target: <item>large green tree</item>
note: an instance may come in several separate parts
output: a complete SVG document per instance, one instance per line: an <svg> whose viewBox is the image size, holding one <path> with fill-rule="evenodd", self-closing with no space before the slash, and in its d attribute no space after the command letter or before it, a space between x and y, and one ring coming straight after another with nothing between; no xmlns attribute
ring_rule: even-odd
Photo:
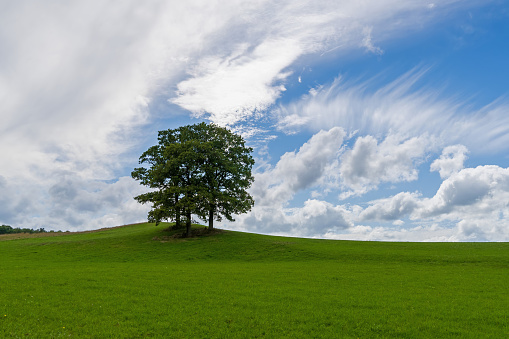
<svg viewBox="0 0 509 339"><path fill-rule="evenodd" d="M217 126L213 125L202 125L203 130L199 134L203 135L204 141L203 170L205 191L202 196L203 201L201 217L209 222L209 228L212 229L214 220L222 221L222 217L234 222L233 215L244 213L250 210L254 203L253 199L247 191L253 180L251 171L254 161L251 155L252 149L245 146L245 142L242 137L225 128Z"/></svg>
<svg viewBox="0 0 509 339"><path fill-rule="evenodd" d="M181 216L186 220L186 234L189 235L191 224L191 215L194 214L209 222L209 229L213 229L213 220L221 221L223 217L233 222L233 215L248 212L255 203L247 191L253 180L251 171L254 161L251 155L252 149L246 146L242 137L225 128L212 124L201 123L158 132L158 145L150 147L140 158L140 164L146 166L134 169L131 176L153 190L134 198L141 203L152 203L152 208L148 215L149 221L158 223L162 220L174 219L178 227L181 223Z"/></svg>

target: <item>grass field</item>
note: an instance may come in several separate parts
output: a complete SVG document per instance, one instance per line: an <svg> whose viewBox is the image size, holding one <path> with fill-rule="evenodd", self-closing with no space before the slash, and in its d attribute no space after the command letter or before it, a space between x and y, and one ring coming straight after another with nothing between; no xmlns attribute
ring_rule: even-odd
<svg viewBox="0 0 509 339"><path fill-rule="evenodd" d="M85 233L63 233L22 236L0 236L0 338L57 338L61 337L120 338L166 337L173 338L344 338L509 338L509 243L397 243L336 241L275 237L235 232L227 232L187 239L172 238L167 225L139 224Z"/></svg>

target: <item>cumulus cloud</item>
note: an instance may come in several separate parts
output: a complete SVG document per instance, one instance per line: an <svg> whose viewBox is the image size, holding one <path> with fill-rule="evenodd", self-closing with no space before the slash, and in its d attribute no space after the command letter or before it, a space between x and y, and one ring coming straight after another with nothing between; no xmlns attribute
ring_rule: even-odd
<svg viewBox="0 0 509 339"><path fill-rule="evenodd" d="M493 218L482 218L478 219L473 219L461 220L457 225L458 232L460 240L467 241L508 241L509 237L509 229L506 220ZM506 212L504 216L508 216Z"/></svg>
<svg viewBox="0 0 509 339"><path fill-rule="evenodd" d="M343 129L336 127L328 131L319 131L297 151L284 153L274 167L267 167L261 172L255 174L255 181L251 190L256 203L252 211L246 215L238 217L235 227L281 234L322 235L332 229L345 229L354 226L353 220L362 221L372 220L395 221L412 212L417 206L416 201L405 201L405 193L398 199L389 199L385 202L379 201L363 211L357 206L336 205L316 199L338 184L351 190L342 195L362 194L383 182L397 182L417 179L416 165L424 156L426 151L430 146L430 139L425 137L405 139L395 135L389 136L379 144L377 140L371 136L359 137L351 150L344 151L344 142L346 135ZM300 207L288 207L289 203L298 192L315 187L314 199L308 200Z"/></svg>
<svg viewBox="0 0 509 339"><path fill-rule="evenodd" d="M314 199L311 199L304 202L303 207L289 208L281 208L277 206L267 206L265 207L255 206L252 211L245 215L237 216L235 224L228 224L228 227L232 229L243 230L289 236L314 237L322 237L326 232L334 230L336 231L347 229L353 225L350 211L343 206L332 204L328 202Z"/></svg>
<svg viewBox="0 0 509 339"><path fill-rule="evenodd" d="M509 214L509 170L498 166L482 166L459 169L456 165L454 172L445 178L434 196L428 199L418 192L402 192L390 197L370 201L367 207L346 204L339 205L317 199L308 199L303 206L287 207L296 192L320 186L327 182L326 177L331 169L343 169L340 175L356 174L346 182L359 192L382 182L414 180L416 158L412 155L419 154L421 159L429 145L426 138L401 140L397 138L385 140L380 144L371 136L358 138L352 149L342 153L342 144L345 134L342 129L336 128L326 132L321 130L297 151L284 154L275 166L257 174L252 193L257 203L251 212L238 218L233 228L285 235L312 236L331 238L365 240L448 241L499 241L509 239L509 231L505 219ZM444 148L442 154L464 154L466 149L457 145ZM386 226L368 226L363 223L382 223ZM356 153L365 155L355 160Z"/></svg>
<svg viewBox="0 0 509 339"><path fill-rule="evenodd" d="M466 168L444 180L434 197L424 200L420 208L415 211L415 217L441 217L448 216L457 217L459 213L470 216L484 215L503 210L508 207L506 202L509 195L509 169L498 167L500 166L487 165L474 168Z"/></svg>
<svg viewBox="0 0 509 339"><path fill-rule="evenodd" d="M344 229L354 225L349 219L349 212L344 207L332 204L327 202L314 199L306 200L303 207L292 210L291 217L289 218L292 224L298 225L299 229L305 230L309 233L316 235L321 235L325 230L332 229Z"/></svg>
<svg viewBox="0 0 509 339"><path fill-rule="evenodd" d="M359 215L359 221L396 221L409 215L419 206L418 202L419 202L420 195L416 193L402 192L390 198L379 199L371 202L369 206L362 211Z"/></svg>
<svg viewBox="0 0 509 339"><path fill-rule="evenodd" d="M424 242L454 242L464 240L464 238L459 235L455 228L441 227L436 224L432 224L433 225L419 226L409 228L378 226L367 226L361 225L355 226L344 231L332 231L327 233L322 237L332 239L352 240L373 241L401 241Z"/></svg>
<svg viewBox="0 0 509 339"><path fill-rule="evenodd" d="M369 136L359 137L351 150L347 150L341 157L339 169L343 186L351 190L342 194L345 197L354 194L358 195L377 187L377 185L383 182L390 182L394 183L404 181L412 181L418 179L418 172L416 168L417 163L423 160L427 150L432 146L432 139L426 136L416 137L405 140L396 135L389 135L379 144L375 137Z"/></svg>
<svg viewBox="0 0 509 339"><path fill-rule="evenodd" d="M442 153L439 159L434 160L430 167L430 171L438 171L442 179L449 177L453 174L458 172L463 169L464 163L467 157L466 155L468 151L466 147L462 145L452 145L454 146L449 146L443 149Z"/></svg>
<svg viewBox="0 0 509 339"><path fill-rule="evenodd" d="M324 173L326 166L337 157L345 136L344 132L340 127L335 127L327 131L321 131L316 134L297 151L283 154L275 167L255 174L255 181L251 190L252 193L259 206L267 206L282 205L292 198L295 193L299 191L312 186L317 183Z"/></svg>
<svg viewBox="0 0 509 339"><path fill-rule="evenodd" d="M321 178L325 175L327 166L337 158L345 136L344 131L337 126L327 131L321 131L316 134L308 141L302 145L298 151L284 153L275 166L267 168L262 173L255 173L255 180L250 191L256 202L252 211L246 215L238 216L235 227L246 228L253 230L275 233L280 232L305 235L318 234L325 229L337 227L342 228L348 227L350 222L343 207L333 205L327 202L314 199L306 201L303 207L295 208L286 207L288 203L299 191L319 185Z"/></svg>
<svg viewBox="0 0 509 339"><path fill-rule="evenodd" d="M369 206L361 211L356 219L360 222L371 221L394 221L409 217L412 223L447 223L453 225L449 240L472 240L507 241L509 237L509 228L505 219L509 214L509 169L491 165L463 169L444 180L434 196L430 198L426 198L417 193L402 192L392 197L372 201Z"/></svg>

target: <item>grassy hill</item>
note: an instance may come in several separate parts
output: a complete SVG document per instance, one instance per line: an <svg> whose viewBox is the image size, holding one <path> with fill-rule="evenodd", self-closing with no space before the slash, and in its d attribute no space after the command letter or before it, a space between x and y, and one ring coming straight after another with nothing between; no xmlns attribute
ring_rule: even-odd
<svg viewBox="0 0 509 339"><path fill-rule="evenodd" d="M423 338L451 337L472 338L488 337L499 338L509 337L509 243L398 243L335 241L277 237L227 231L188 239L173 238L175 231L168 231L168 225L138 224L90 232L0 236L0 338L32 337L37 338L66 337L116 338L170 337L175 338L252 338L257 337L280 338L382 337Z"/></svg>

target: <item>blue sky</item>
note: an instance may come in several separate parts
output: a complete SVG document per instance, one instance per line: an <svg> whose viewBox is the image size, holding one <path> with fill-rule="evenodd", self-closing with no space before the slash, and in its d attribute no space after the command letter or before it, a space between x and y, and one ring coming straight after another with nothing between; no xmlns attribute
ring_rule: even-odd
<svg viewBox="0 0 509 339"><path fill-rule="evenodd" d="M135 203L132 197L146 190L129 177L141 153L156 142L157 131L203 121L215 122L243 135L255 151L255 181L250 191L256 202L252 211L237 217L235 223L221 222L222 228L270 234L338 239L409 241L509 241L509 4L505 1L277 1L223 1L219 4L207 1L151 1L141 5L136 1L106 2L19 1L0 5L0 157L0 223L14 226L66 230L85 230L143 221L149 208Z"/></svg>

